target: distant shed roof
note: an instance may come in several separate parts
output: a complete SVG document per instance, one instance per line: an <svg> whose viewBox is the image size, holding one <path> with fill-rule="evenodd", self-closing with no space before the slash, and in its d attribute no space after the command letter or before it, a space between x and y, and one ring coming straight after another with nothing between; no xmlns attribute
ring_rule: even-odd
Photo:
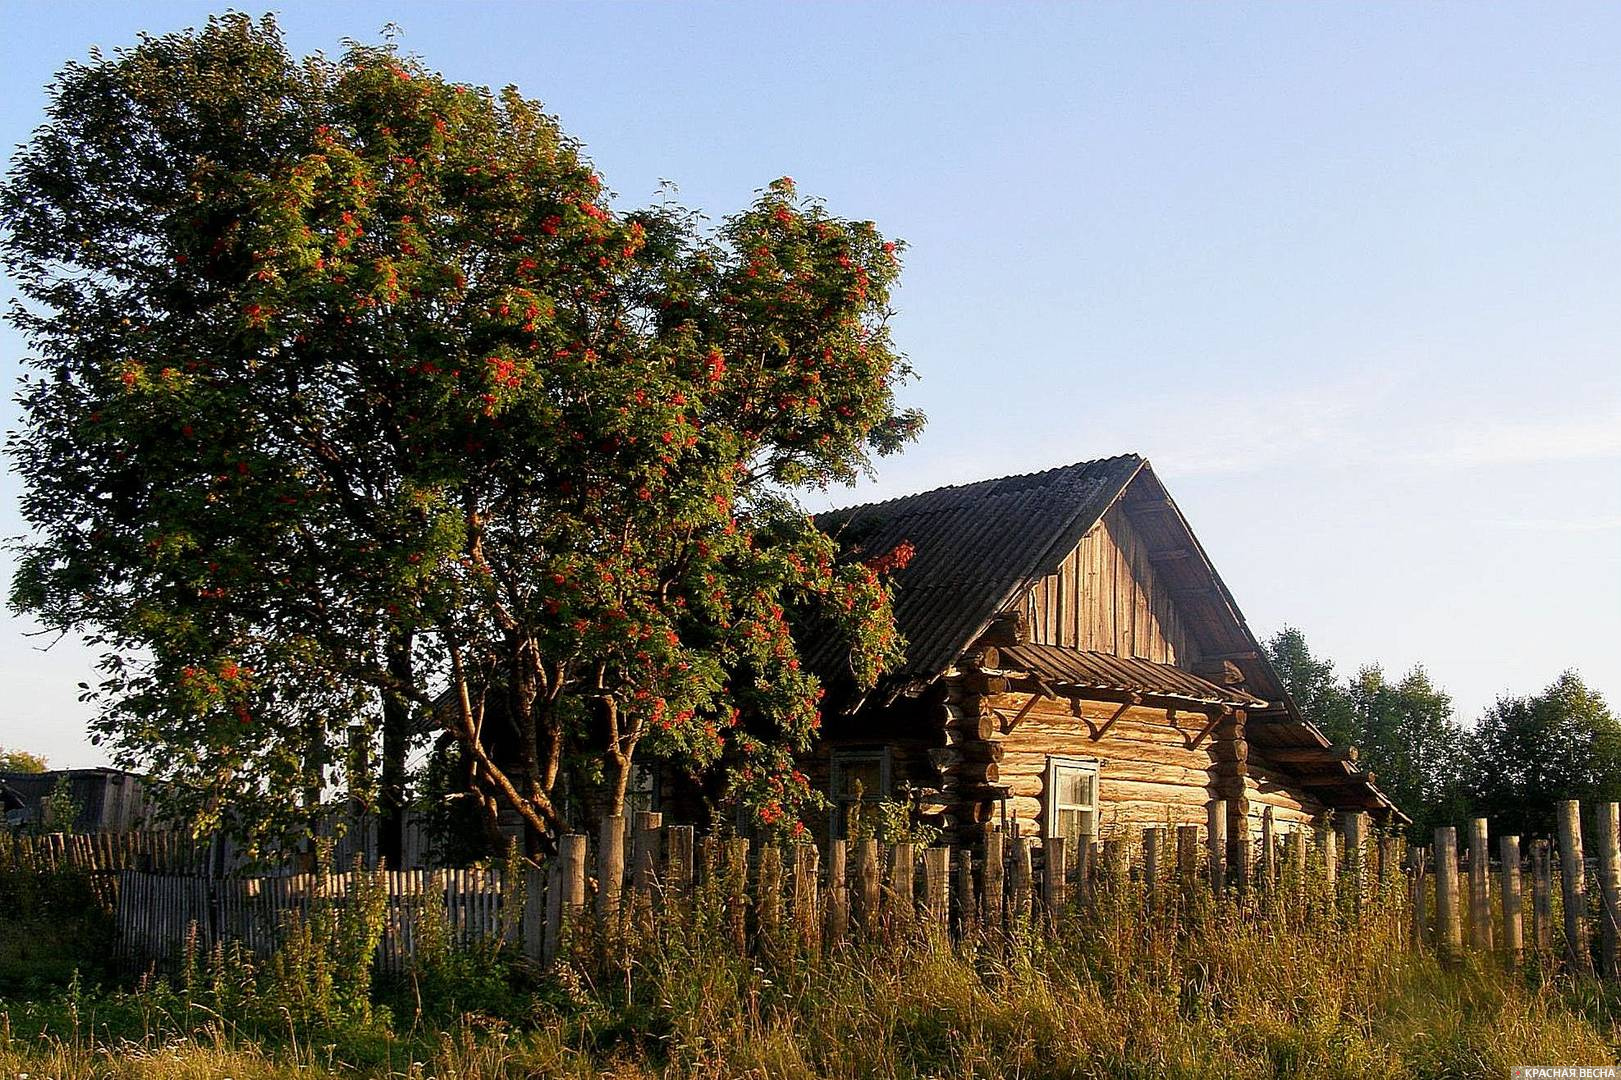
<svg viewBox="0 0 1621 1080"><path fill-rule="evenodd" d="M883 554L908 541L917 549L911 564L894 574L896 624L907 641L907 660L894 675L902 680L930 679L947 669L993 618L1033 582L1051 572L1093 526L1145 464L1138 455L1125 455L1023 475L982 481L824 513L816 521L853 553L864 558ZM814 643L806 659L819 672L835 671L841 659L837 642L825 640Z"/></svg>

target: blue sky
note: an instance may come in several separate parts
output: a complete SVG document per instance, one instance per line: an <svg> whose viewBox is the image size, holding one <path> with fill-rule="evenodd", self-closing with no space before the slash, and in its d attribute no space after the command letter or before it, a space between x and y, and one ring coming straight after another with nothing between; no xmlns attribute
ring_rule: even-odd
<svg viewBox="0 0 1621 1080"><path fill-rule="evenodd" d="M560 115L627 206L647 202L668 178L688 203L719 218L778 175L909 242L894 332L921 375L907 396L932 418L924 438L845 502L1135 450L1154 461L1258 633L1292 622L1345 671L1375 659L1397 673L1421 661L1469 720L1498 693L1535 691L1570 666L1621 704L1621 88L1621 7L1571 5L505 4L284 4L275 9L295 51L332 50L396 22L405 47L457 80L519 87ZM0 146L13 147L41 120L44 85L63 60L202 21L208 5L0 1ZM92 659L69 641L41 654L23 620L0 624L0 744L41 749L62 765L98 763L75 692ZM24 345L0 330L0 365L9 384ZM9 475L0 532L21 532Z"/></svg>

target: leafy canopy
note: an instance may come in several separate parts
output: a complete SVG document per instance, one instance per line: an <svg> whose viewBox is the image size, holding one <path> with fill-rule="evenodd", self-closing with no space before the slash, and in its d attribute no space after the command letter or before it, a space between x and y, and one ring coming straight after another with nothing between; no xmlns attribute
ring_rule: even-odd
<svg viewBox="0 0 1621 1080"><path fill-rule="evenodd" d="M672 203L620 213L576 143L530 98L454 83L386 46L351 45L341 59L290 57L273 20L231 15L66 68L51 87L47 122L20 151L0 195L4 259L26 298L9 313L31 344L21 429L9 440L34 538L24 545L11 602L56 629L85 632L105 650L97 727L124 759L174 782L188 812L260 823L291 820L338 776L363 789L380 694L396 694L442 725L470 762L474 793L490 820L503 800L542 832L560 827L559 776L615 809L638 746L697 771L730 766L729 796L747 799L764 823L789 822L810 793L785 762L817 729L819 681L800 666L788 618L810 616L850 642L850 677L868 685L899 655L883 575L844 561L794 502L793 490L850 481L916 434L921 418L896 406L895 389L910 374L885 328L899 250L869 223L840 219L781 179L714 231Z"/></svg>

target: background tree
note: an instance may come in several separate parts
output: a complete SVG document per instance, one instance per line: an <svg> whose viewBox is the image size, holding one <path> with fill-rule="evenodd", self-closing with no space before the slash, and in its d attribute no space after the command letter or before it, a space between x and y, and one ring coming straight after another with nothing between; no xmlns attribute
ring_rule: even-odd
<svg viewBox="0 0 1621 1080"><path fill-rule="evenodd" d="M366 800L375 779L365 751L382 737L385 812L396 809L409 730L441 724L470 764L471 794L490 828L503 802L543 837L563 825L554 792L564 774L601 811L621 807L634 755L648 751L696 771L728 766L728 796L747 801L763 824L787 823L810 793L784 763L817 729L819 684L799 663L784 613L812 607L849 638L852 678L870 684L898 654L885 584L874 568L841 562L789 493L851 479L916 433L921 418L897 408L893 390L908 374L885 330L898 250L869 224L837 218L781 180L712 234L674 205L618 214L578 148L533 100L453 83L387 47L353 46L341 60L290 57L273 22L232 15L65 69L51 89L48 122L20 152L0 198L6 262L28 300L10 313L34 349L12 453L26 484L22 508L37 537L24 546L11 601L57 630L84 632L105 649L96 728L125 763L157 772L197 820L297 827L335 780Z"/></svg>
<svg viewBox="0 0 1621 1080"><path fill-rule="evenodd" d="M1336 744L1355 745L1359 731L1350 696L1335 676L1333 662L1312 655L1302 630L1286 626L1266 641L1263 646L1270 662L1303 715Z"/></svg>
<svg viewBox="0 0 1621 1080"><path fill-rule="evenodd" d="M1470 785L1474 795L1474 813L1492 818L1494 828L1526 836L1551 836L1556 828L1555 807L1559 800L1578 799L1589 805L1621 800L1621 724L1600 694L1585 685L1575 672L1566 672L1541 693L1525 697L1501 697L1487 710L1469 736Z"/></svg>
<svg viewBox="0 0 1621 1080"><path fill-rule="evenodd" d="M1366 665L1349 681L1348 692L1355 718L1355 743L1360 749L1360 764L1375 774L1379 785L1412 819L1411 833L1418 838L1431 836L1436 825L1460 823L1468 814L1463 778L1466 762L1466 734L1454 715L1450 697L1434 686L1422 666L1416 666L1398 681L1390 682L1379 665Z"/></svg>
<svg viewBox="0 0 1621 1080"><path fill-rule="evenodd" d="M0 747L0 772L9 772L31 774L39 774L47 771L47 761L43 756L21 749Z"/></svg>
<svg viewBox="0 0 1621 1080"><path fill-rule="evenodd" d="M1435 825L1460 821L1467 815L1463 783L1466 745L1465 734L1453 715L1450 698L1432 684L1422 667L1416 667L1398 682L1391 683L1378 665L1367 665L1345 683L1335 679L1332 662L1313 656L1301 630L1285 627L1264 645L1272 664L1306 718L1318 726L1333 743L1357 747L1360 765L1375 774L1378 785L1412 820L1411 834L1421 838L1431 834Z"/></svg>

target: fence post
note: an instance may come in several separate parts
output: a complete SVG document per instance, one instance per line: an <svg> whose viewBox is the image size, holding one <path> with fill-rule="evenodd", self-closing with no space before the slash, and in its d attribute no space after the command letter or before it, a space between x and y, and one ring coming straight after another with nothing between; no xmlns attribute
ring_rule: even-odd
<svg viewBox="0 0 1621 1080"><path fill-rule="evenodd" d="M1227 802L1219 799L1209 803L1207 825L1208 847L1208 864L1211 890L1216 897L1224 895L1226 880L1227 832Z"/></svg>
<svg viewBox="0 0 1621 1080"><path fill-rule="evenodd" d="M974 886L973 858L971 849L967 847L957 849L956 859L957 863L955 882L957 924L960 935L966 937L972 934L978 921L978 914Z"/></svg>
<svg viewBox="0 0 1621 1080"><path fill-rule="evenodd" d="M986 835L984 845L984 863L981 877L982 909L985 925L991 930L999 929L1003 926L1004 851L1002 833L993 830Z"/></svg>
<svg viewBox="0 0 1621 1080"><path fill-rule="evenodd" d="M665 828L666 842L666 877L669 888L677 894L684 894L691 888L694 878L694 828L690 825L674 825Z"/></svg>
<svg viewBox="0 0 1621 1080"><path fill-rule="evenodd" d="M856 874L859 923L864 933L870 936L879 932L881 925L881 892L879 876L878 845L877 840L869 838L858 842Z"/></svg>
<svg viewBox="0 0 1621 1080"><path fill-rule="evenodd" d="M889 871L889 910L886 922L892 928L903 931L916 920L916 868L917 858L915 844L908 842L895 843L892 849Z"/></svg>
<svg viewBox="0 0 1621 1080"><path fill-rule="evenodd" d="M1456 829L1450 826L1436 828L1435 839L1437 914L1437 953L1444 963L1456 964L1462 957L1462 930L1458 899L1458 869Z"/></svg>
<svg viewBox="0 0 1621 1080"><path fill-rule="evenodd" d="M635 906L640 917L643 909L650 909L651 893L658 875L658 840L662 823L662 814L648 811L638 811L634 817L632 839L632 871Z"/></svg>
<svg viewBox="0 0 1621 1080"><path fill-rule="evenodd" d="M1512 970L1521 962L1523 951L1522 889L1521 876L1519 836L1505 835L1499 838L1500 851L1502 905L1504 930L1503 943L1505 964Z"/></svg>
<svg viewBox="0 0 1621 1080"><path fill-rule="evenodd" d="M1426 848L1414 844L1408 850L1411 914L1411 937L1415 950L1421 951L1427 941L1426 884Z"/></svg>
<svg viewBox="0 0 1621 1080"><path fill-rule="evenodd" d="M1156 905L1158 898L1160 875L1159 858L1160 830L1155 827L1145 828L1143 835L1143 878L1145 895L1150 906Z"/></svg>
<svg viewBox="0 0 1621 1080"><path fill-rule="evenodd" d="M1316 830L1320 857L1322 862L1325 882L1331 894L1336 892L1338 887L1338 861L1336 845L1337 835L1327 820L1318 822Z"/></svg>
<svg viewBox="0 0 1621 1080"><path fill-rule="evenodd" d="M1184 896L1191 898L1197 884L1198 873L1197 868L1198 859L1199 829L1197 825L1182 825L1177 828L1177 860L1179 884Z"/></svg>
<svg viewBox="0 0 1621 1080"><path fill-rule="evenodd" d="M769 844L761 848L759 856L756 905L759 940L774 943L777 939L782 920L781 873L781 860L778 847Z"/></svg>
<svg viewBox="0 0 1621 1080"><path fill-rule="evenodd" d="M1361 811L1351 811L1344 815L1343 822L1345 853L1345 867L1355 910L1360 912L1366 883L1366 834L1367 814Z"/></svg>
<svg viewBox="0 0 1621 1080"><path fill-rule="evenodd" d="M1552 933L1552 880L1549 843L1546 839L1537 839L1532 843L1532 862L1533 866L1532 889L1533 898L1532 911L1532 946L1544 963L1551 949Z"/></svg>
<svg viewBox="0 0 1621 1080"><path fill-rule="evenodd" d="M1490 904L1488 823L1486 818L1476 818L1471 821L1469 840L1469 886L1470 946L1479 951L1490 951L1494 946Z"/></svg>
<svg viewBox="0 0 1621 1080"><path fill-rule="evenodd" d="M1621 852L1618 848L1618 826L1621 822L1621 804L1610 802L1598 804L1596 815L1598 853L1598 875L1601 897L1601 951L1604 974L1613 979L1621 979L1621 958L1618 954L1618 925L1621 921Z"/></svg>
<svg viewBox="0 0 1621 1080"><path fill-rule="evenodd" d="M1016 834L1014 838L1010 916L1017 921L1030 916L1034 889L1031 848L1032 840Z"/></svg>
<svg viewBox="0 0 1621 1080"><path fill-rule="evenodd" d="M948 927L949 905L947 890L951 851L948 847L937 846L924 849L923 861L925 909L930 935L944 935Z"/></svg>
<svg viewBox="0 0 1621 1080"><path fill-rule="evenodd" d="M747 948L747 885L749 850L750 843L747 838L735 837L726 841L725 856L725 875L728 921L734 946L740 953Z"/></svg>
<svg viewBox="0 0 1621 1080"><path fill-rule="evenodd" d="M578 911L584 904L585 878L586 837L576 834L569 834L559 838L559 852L555 862L547 913L548 917L544 950L548 961L555 960L572 927L576 924ZM436 889L436 895L443 897L443 889Z"/></svg>
<svg viewBox="0 0 1621 1080"><path fill-rule="evenodd" d="M828 896L828 936L830 945L836 945L844 940L849 928L849 898L846 873L847 844L842 838L830 841L828 852L827 882Z"/></svg>
<svg viewBox="0 0 1621 1080"><path fill-rule="evenodd" d="M613 926L618 916L621 891L624 873L624 840L625 818L617 816L605 816L601 821L598 851L598 915L605 930Z"/></svg>
<svg viewBox="0 0 1621 1080"><path fill-rule="evenodd" d="M817 886L818 868L818 852L813 844L799 843L794 845L793 884L793 903L794 919L801 946L808 951L816 950L819 946L818 894Z"/></svg>
<svg viewBox="0 0 1621 1080"><path fill-rule="evenodd" d="M1563 800L1558 805L1558 825L1562 867L1562 888L1568 959L1574 971L1584 974L1592 974L1592 964L1586 915L1587 904L1585 870L1580 823L1580 803L1576 800Z"/></svg>
<svg viewBox="0 0 1621 1080"><path fill-rule="evenodd" d="M1066 837L1060 835L1045 837L1042 879L1042 892L1044 908L1049 921L1055 921L1066 902L1067 864Z"/></svg>
<svg viewBox="0 0 1621 1080"><path fill-rule="evenodd" d="M1269 893L1275 889L1277 876L1275 841L1274 807L1268 806L1263 811L1261 832L1262 848L1260 865L1261 877L1261 889Z"/></svg>

